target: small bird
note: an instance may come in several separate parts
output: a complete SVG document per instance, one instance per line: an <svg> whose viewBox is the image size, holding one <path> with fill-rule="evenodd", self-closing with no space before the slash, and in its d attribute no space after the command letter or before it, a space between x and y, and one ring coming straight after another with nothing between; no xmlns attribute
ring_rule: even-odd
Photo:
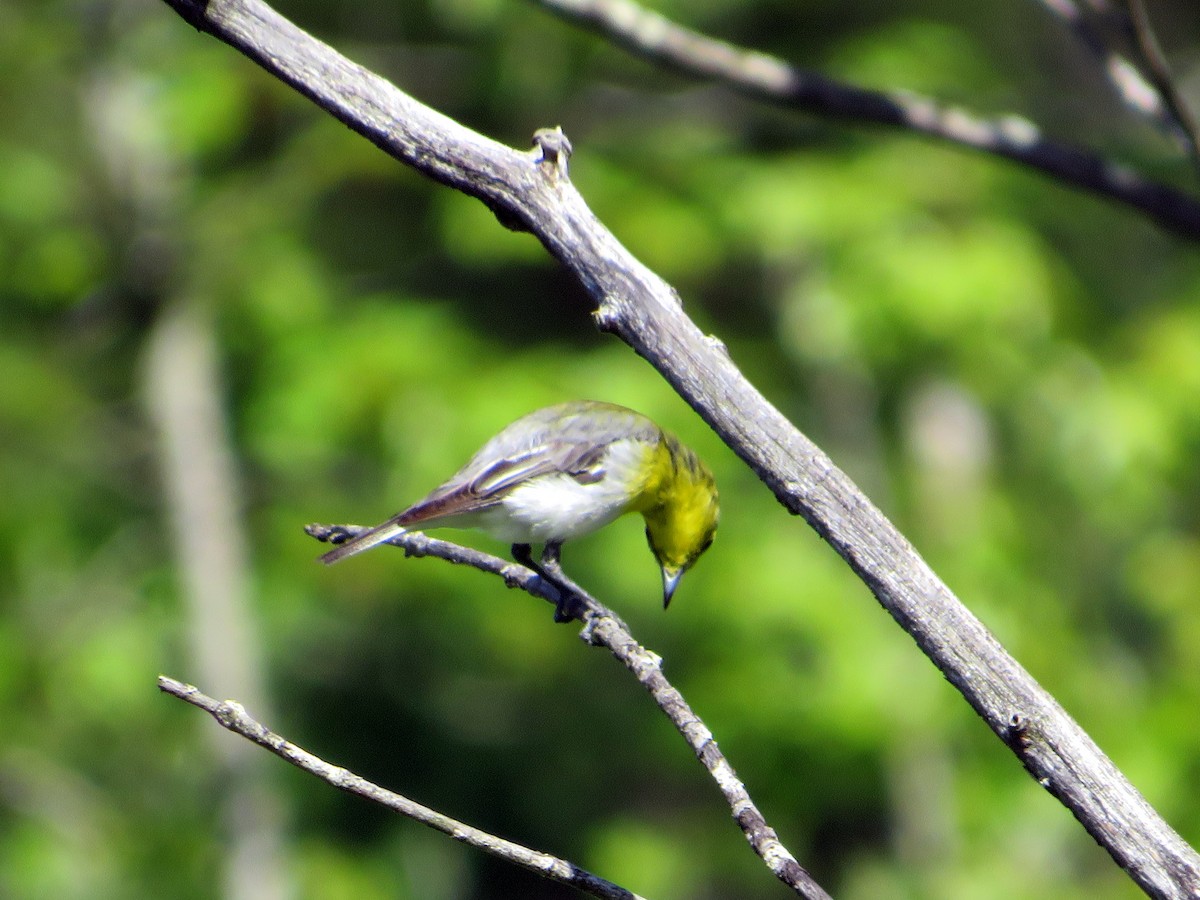
<svg viewBox="0 0 1200 900"><path fill-rule="evenodd" d="M580 400L543 408L518 419L489 440L458 472L424 498L381 524L326 552L320 559L328 565L381 544L414 527L444 527L477 528L511 544L514 558L557 585L564 598L556 612L557 620L574 618L564 608L565 594L579 589L560 569L560 549L563 542L594 532L625 513L636 512L644 516L648 543L662 570L664 609L669 603L683 575L711 545L718 522L718 494L712 474L695 453L648 418L628 408L605 402ZM539 565L532 560L532 544L544 545Z"/></svg>

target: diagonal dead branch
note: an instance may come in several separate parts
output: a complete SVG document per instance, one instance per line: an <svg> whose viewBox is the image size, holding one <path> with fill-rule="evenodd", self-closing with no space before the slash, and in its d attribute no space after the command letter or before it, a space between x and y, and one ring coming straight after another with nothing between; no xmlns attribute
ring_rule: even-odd
<svg viewBox="0 0 1200 900"><path fill-rule="evenodd" d="M828 895L781 843L718 746L711 732L662 672L661 658L638 643L618 616L583 591L578 595L584 626L581 637L590 644L607 648L637 679L684 738L714 780L729 805L734 819L750 844L776 877L806 900L828 900ZM407 556L432 556L503 577L508 587L516 587L557 605L558 591L530 569L486 553L410 530L386 542L404 549ZM309 525L305 529L310 537L337 544L367 530L362 525Z"/></svg>
<svg viewBox="0 0 1200 900"><path fill-rule="evenodd" d="M818 447L802 434L743 376L718 340L705 336L685 314L675 291L636 258L598 221L567 176L563 153L554 153L544 138L533 154L523 154L490 140L416 102L389 83L349 61L275 13L260 0L165 0L192 23L235 47L401 161L486 203L505 221L530 230L593 296L598 327L617 334L648 360L793 513L802 516L829 543L1040 784L1063 803L1142 889L1155 898L1193 898L1200 894L1200 857L1160 816L1080 727L961 603L898 530ZM1190 234L1200 234L1194 209L1179 221L1191 221Z"/></svg>
<svg viewBox="0 0 1200 900"><path fill-rule="evenodd" d="M210 713L217 722L227 729L265 748L288 762L342 790L365 798L452 837L458 841L513 863L549 879L575 888L602 900L644 900L637 895L564 860L503 839L458 821L403 796L381 787L343 768L330 764L271 731L249 715L241 704L233 700L219 701L202 693L193 686L160 674L157 684L161 690Z"/></svg>
<svg viewBox="0 0 1200 900"><path fill-rule="evenodd" d="M1016 162L1070 185L1138 209L1162 226L1194 240L1200 238L1200 199L1169 186L1146 178L1135 171L1092 152L1047 138L1033 123L1015 115L990 119L907 92L873 90L833 80L822 74L795 67L775 57L718 40L678 24L629 0L532 0L565 19L586 26L636 54L689 76L719 82L756 100L823 117L895 127ZM1155 92L1142 80L1145 94L1156 100Z"/></svg>

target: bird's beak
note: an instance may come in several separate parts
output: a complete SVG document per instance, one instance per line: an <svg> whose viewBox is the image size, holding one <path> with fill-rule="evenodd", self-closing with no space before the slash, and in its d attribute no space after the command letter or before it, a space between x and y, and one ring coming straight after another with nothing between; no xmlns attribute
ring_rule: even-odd
<svg viewBox="0 0 1200 900"><path fill-rule="evenodd" d="M665 567L662 568L663 586L663 600L664 610L668 607L672 597L686 569L681 568L673 571Z"/></svg>

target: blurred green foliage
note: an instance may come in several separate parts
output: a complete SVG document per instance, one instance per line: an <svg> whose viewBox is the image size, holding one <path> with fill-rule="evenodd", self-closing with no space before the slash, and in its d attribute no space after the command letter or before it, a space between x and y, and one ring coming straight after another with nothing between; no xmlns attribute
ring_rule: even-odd
<svg viewBox="0 0 1200 900"><path fill-rule="evenodd" d="M790 517L640 359L591 327L587 297L527 236L504 231L480 205L409 172L153 0L8 0L0 21L0 427L0 896L39 898L214 897L226 848L211 721L154 691L156 673L196 678L146 391L145 341L166 306L193 303L215 322L252 565L253 600L277 712L269 724L319 754L470 823L566 857L655 900L784 896L742 841L706 776L628 675L550 620L549 609L478 574L381 550L330 571L316 565L304 522L379 521L438 482L499 427L536 406L579 396L629 403L682 434L715 468L725 507L719 540L665 615L656 607L657 572L632 519L568 548L569 570L620 610L710 726L784 841L838 898L1120 898L1138 893L1061 807L1039 789L818 537ZM1200 514L1200 262L1195 249L1124 211L999 162L898 135L790 116L652 68L518 0L324 3L294 0L278 9L423 100L491 136L521 146L538 126L562 124L576 147L572 176L600 216L636 254L677 286L700 326L721 336L751 379L866 489L997 636L1072 712L1184 837L1200 841ZM1183 184L1189 173L1165 140L1118 108L1097 68L1034 3L995 9L935 2L780 3L661 3L692 25L870 85L926 90L987 112L1014 111ZM286 810L291 878L305 899L574 897L278 765L268 770ZM1183 0L1155 5L1172 59L1196 60L1197 11Z"/></svg>

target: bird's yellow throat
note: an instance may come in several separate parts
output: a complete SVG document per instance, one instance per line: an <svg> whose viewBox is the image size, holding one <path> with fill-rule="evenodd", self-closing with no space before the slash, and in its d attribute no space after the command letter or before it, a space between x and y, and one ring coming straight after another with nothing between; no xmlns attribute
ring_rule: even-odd
<svg viewBox="0 0 1200 900"><path fill-rule="evenodd" d="M711 543L717 527L719 515L718 492L711 472L690 449L684 446L672 435L664 433L649 461L646 485L631 508L642 513L646 521L647 535L651 548L663 569L673 575L681 573L692 565Z"/></svg>

